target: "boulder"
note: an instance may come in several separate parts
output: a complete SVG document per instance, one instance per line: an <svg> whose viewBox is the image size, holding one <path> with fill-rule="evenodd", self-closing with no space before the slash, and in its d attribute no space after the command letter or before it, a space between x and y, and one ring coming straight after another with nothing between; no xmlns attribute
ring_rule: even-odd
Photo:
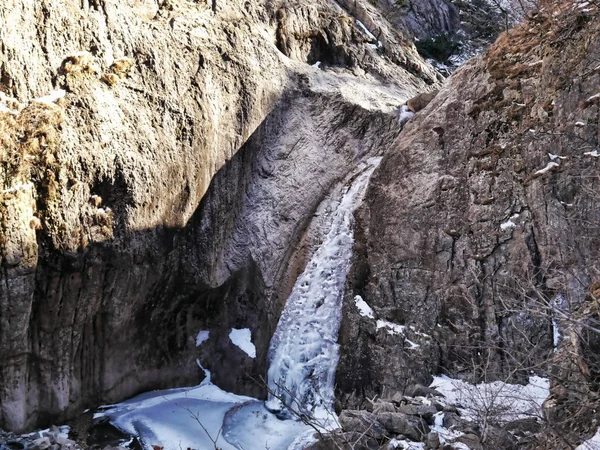
<svg viewBox="0 0 600 450"><path fill-rule="evenodd" d="M304 448L304 450L328 450L337 449L370 450L379 450L379 446L378 441L370 437L357 432L343 432L341 433L333 433L320 436L318 441Z"/></svg>
<svg viewBox="0 0 600 450"><path fill-rule="evenodd" d="M410 110L415 113L423 109L435 98L439 91L435 89L434 91L423 93L421 93L407 101L407 105Z"/></svg>
<svg viewBox="0 0 600 450"><path fill-rule="evenodd" d="M357 432L378 440L383 438L387 435L386 430L383 425L379 422L375 414L366 411L344 410L339 417L339 421L342 428L345 432Z"/></svg>
<svg viewBox="0 0 600 450"><path fill-rule="evenodd" d="M378 421L391 433L396 434L400 434L414 441L420 441L430 430L425 421L419 418L401 413L383 412L376 415Z"/></svg>
<svg viewBox="0 0 600 450"><path fill-rule="evenodd" d="M465 434L454 440L454 442L459 443L465 444L470 450L484 450L480 439L477 435L473 434Z"/></svg>
<svg viewBox="0 0 600 450"><path fill-rule="evenodd" d="M434 432L429 432L426 436L424 440L425 445L425 449L437 450L439 448L440 444L440 439L438 433Z"/></svg>
<svg viewBox="0 0 600 450"><path fill-rule="evenodd" d="M405 396L416 397L420 396L425 397L433 396L442 397L443 395L437 390L421 384L415 384L408 387L405 392Z"/></svg>
<svg viewBox="0 0 600 450"><path fill-rule="evenodd" d="M52 444L49 438L47 437L42 437L33 441L32 445L32 449L35 450L46 450L50 448Z"/></svg>
<svg viewBox="0 0 600 450"><path fill-rule="evenodd" d="M377 413L380 412L396 412L396 408L393 403L387 401L381 400L379 400L373 404L373 412Z"/></svg>
<svg viewBox="0 0 600 450"><path fill-rule="evenodd" d="M398 413L399 412L406 414L420 417L426 420L429 425L433 424L433 417L437 412L436 406L430 405L401 405L396 408Z"/></svg>

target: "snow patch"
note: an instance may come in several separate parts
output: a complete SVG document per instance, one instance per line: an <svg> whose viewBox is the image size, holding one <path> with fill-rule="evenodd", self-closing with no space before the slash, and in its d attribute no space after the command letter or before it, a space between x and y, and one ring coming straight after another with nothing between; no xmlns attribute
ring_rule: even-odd
<svg viewBox="0 0 600 450"><path fill-rule="evenodd" d="M205 376L204 380L202 381L200 385L209 384L211 383L211 372L207 369L204 368L199 359L197 359L196 362L198 366L203 372Z"/></svg>
<svg viewBox="0 0 600 450"><path fill-rule="evenodd" d="M600 153L596 150L588 152L586 152L584 154L585 156L589 156L596 157L594 158L600 157Z"/></svg>
<svg viewBox="0 0 600 450"><path fill-rule="evenodd" d="M202 330L204 331L199 331L196 337L196 347L200 346L203 343L209 339L210 331L206 331Z"/></svg>
<svg viewBox="0 0 600 450"><path fill-rule="evenodd" d="M359 314L364 317L372 318L373 319L374 318L374 314L372 308L364 301L360 295L356 295L354 299L355 303L356 306L359 311Z"/></svg>
<svg viewBox="0 0 600 450"><path fill-rule="evenodd" d="M539 170L534 173L534 175L542 175L554 169L554 168L559 166L559 163L555 162L549 162L544 168Z"/></svg>
<svg viewBox="0 0 600 450"><path fill-rule="evenodd" d="M44 104L51 107L56 107L56 102L62 98L66 95L66 91L61 89L57 90L51 92L46 96L34 99L33 102L38 103Z"/></svg>
<svg viewBox="0 0 600 450"><path fill-rule="evenodd" d="M394 335L403 335L406 327L402 325L397 324L387 321L379 319L378 319L376 323L376 328L378 329L382 328L386 328L389 334Z"/></svg>
<svg viewBox="0 0 600 450"><path fill-rule="evenodd" d="M438 434L441 444L452 441L457 438L463 435L463 432L456 431L443 427L444 412L441 411L434 414L434 424L431 428L431 431L435 432Z"/></svg>
<svg viewBox="0 0 600 450"><path fill-rule="evenodd" d="M600 429L599 427L596 433L593 437L579 445L575 450L600 450Z"/></svg>
<svg viewBox="0 0 600 450"><path fill-rule="evenodd" d="M548 157L553 161L557 159L567 159L567 157L551 153L548 153Z"/></svg>
<svg viewBox="0 0 600 450"><path fill-rule="evenodd" d="M516 220L519 216L519 214L515 214L510 217L508 221L504 222L500 225L500 229L503 230L511 229L516 227L518 225L513 221Z"/></svg>
<svg viewBox="0 0 600 450"><path fill-rule="evenodd" d="M26 183L24 184L18 184L2 191L3 194L14 193L12 192L23 191L28 190L33 188L33 184L31 183Z"/></svg>
<svg viewBox="0 0 600 450"><path fill-rule="evenodd" d="M418 443L406 440L400 440L395 438L389 441L389 446L395 449L410 450L425 450L425 443Z"/></svg>
<svg viewBox="0 0 600 450"><path fill-rule="evenodd" d="M415 114L411 111L410 110L407 105L403 105L399 108L398 113L398 122L400 127L403 127L409 120L413 118Z"/></svg>
<svg viewBox="0 0 600 450"><path fill-rule="evenodd" d="M600 93L596 93L598 94L593 95L587 99L588 102L594 100L598 98L600 98Z"/></svg>
<svg viewBox="0 0 600 450"><path fill-rule="evenodd" d="M249 357L254 358L256 357L256 348L252 342L251 335L251 331L247 328L242 329L238 329L232 328L229 337L232 343L238 347L248 355Z"/></svg>
<svg viewBox="0 0 600 450"><path fill-rule="evenodd" d="M406 336L404 335L406 328L406 326L401 325L390 322L384 320L378 319L376 323L376 328L378 329L382 328L386 328L388 334L393 335L399 335ZM409 344L409 349L415 349L420 347L419 345L405 337L405 342Z"/></svg>
<svg viewBox="0 0 600 450"><path fill-rule="evenodd" d="M469 420L478 421L483 413L488 414L488 419L493 413L493 419L499 423L534 417L542 419L541 411L542 405L549 395L549 380L538 376L530 376L528 385L511 384L499 381L474 385L461 380L453 379L443 375L434 377L431 387L436 389L445 396L449 404L461 406L462 415Z"/></svg>
<svg viewBox="0 0 600 450"><path fill-rule="evenodd" d="M362 22L357 19L356 18L356 23L361 29L371 40L375 40L377 39L367 28Z"/></svg>
<svg viewBox="0 0 600 450"><path fill-rule="evenodd" d="M585 122L581 121L577 121L575 124L575 126L580 127L584 127L586 125Z"/></svg>

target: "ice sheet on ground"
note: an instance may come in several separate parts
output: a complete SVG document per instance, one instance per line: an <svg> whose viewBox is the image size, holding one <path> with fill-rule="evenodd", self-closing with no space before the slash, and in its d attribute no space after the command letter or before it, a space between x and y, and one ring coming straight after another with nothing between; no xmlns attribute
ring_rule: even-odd
<svg viewBox="0 0 600 450"><path fill-rule="evenodd" d="M249 357L254 358L256 357L256 348L252 342L251 335L251 331L247 328L242 329L238 329L232 328L229 337L232 343L238 347L248 355Z"/></svg>
<svg viewBox="0 0 600 450"><path fill-rule="evenodd" d="M102 412L95 414L95 418L108 417L115 426L130 434L140 438L145 450L152 450L153 445L164 447L164 450L177 450L188 448L201 450L214 448L211 438L217 441L217 446L223 450L259 449L266 448L273 450L293 450L298 442L310 443L313 429L296 420L280 420L265 409L264 403L250 397L237 395L226 392L211 383L204 383L199 386L146 393L119 404L104 407Z"/></svg>
<svg viewBox="0 0 600 450"><path fill-rule="evenodd" d="M499 423L534 417L541 418L541 410L542 404L549 395L549 380L536 376L531 376L527 385L510 384L499 381L474 385L460 380L453 379L443 375L434 377L431 387L436 389L445 396L448 403L461 406L463 416L470 420L477 420L479 411L492 411L495 420Z"/></svg>
<svg viewBox="0 0 600 450"><path fill-rule="evenodd" d="M211 436L223 450L238 450L228 443L220 433L225 414L234 406L254 399L225 392L213 384L204 383L194 388L186 388L149 392L112 406L99 413L95 414L94 418L105 416L111 419L111 423L122 430L141 439L145 450L152 450L153 445L162 446L166 450L178 450L182 448L206 449L214 447Z"/></svg>
<svg viewBox="0 0 600 450"><path fill-rule="evenodd" d="M306 446L315 439L311 437L315 432L312 428L299 421L293 420L281 420L266 409L263 402L255 401L234 407L226 414L223 431L226 440L237 448L244 449L289 449L300 436Z"/></svg>

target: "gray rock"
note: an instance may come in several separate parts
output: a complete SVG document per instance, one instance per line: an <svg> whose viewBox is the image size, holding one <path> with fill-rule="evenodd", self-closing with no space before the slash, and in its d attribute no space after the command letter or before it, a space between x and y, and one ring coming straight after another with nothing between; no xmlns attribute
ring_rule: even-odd
<svg viewBox="0 0 600 450"><path fill-rule="evenodd" d="M444 405L443 407L443 411L449 413L459 414L458 408L456 406L452 405Z"/></svg>
<svg viewBox="0 0 600 450"><path fill-rule="evenodd" d="M431 425L433 422L433 416L438 412L434 405L402 405L397 407L397 411L408 415L412 415L421 417L427 421L427 423Z"/></svg>
<svg viewBox="0 0 600 450"><path fill-rule="evenodd" d="M259 397L267 392L250 379L264 373L269 342L284 300L308 251L320 236L306 229L318 206L362 158L381 153L400 133L394 110L408 98L435 85L438 75L381 15L375 23L387 48L369 48L353 20L341 16L335 2L224 2L218 15L208 17L203 2L157 1L69 2L59 7L54 0L16 1L11 17L0 15L0 30L11 30L11 38L0 47L0 89L14 113L1 112L2 153L15 163L0 175L2 221L0 228L2 254L0 330L0 427L23 431L55 416L71 417L93 402L123 399L141 391L199 382L203 375L194 362L200 357L222 388ZM251 327L258 357L252 359L231 345L224 330L243 320ZM211 339L199 349L194 345L195 334L212 323ZM62 88L65 98L45 103L32 101ZM327 72L308 66L318 60L337 68ZM290 64L280 57L282 52L296 62ZM42 10L50 19L39 20Z"/></svg>
<svg viewBox="0 0 600 450"><path fill-rule="evenodd" d="M532 435L540 431L541 425L539 421L534 418L528 419L522 419L506 423L503 427L503 429L515 435L519 436L523 436Z"/></svg>
<svg viewBox="0 0 600 450"><path fill-rule="evenodd" d="M33 441L32 446L33 446L33 450L45 450L49 449L52 444L49 438L47 437L41 437Z"/></svg>
<svg viewBox="0 0 600 450"><path fill-rule="evenodd" d="M595 95L600 78L597 71L579 79L577 74L586 67L588 56L574 56L567 65L561 54L553 54L547 65L540 64L526 74L512 77L518 99L508 92L506 71L515 71L557 44L576 55L579 45L564 38L545 39L507 65L500 56L510 49L510 43L500 42L486 58L476 59L453 76L421 114L417 114L408 124L372 178L364 204L357 213L357 247L346 298L356 292L366 293L374 310L385 313L385 319L413 325L421 333L432 336L440 346L436 349L421 343L417 352L404 349L399 339L384 334L374 335L367 325L354 326L348 313L343 322L351 324L341 336L342 351L338 373L361 373L365 395L401 391L407 379L427 386L431 375L442 368L451 376L485 375L488 380L505 380L525 368L547 367L553 344L544 301L533 301L520 287L545 290L545 279L552 280L552 292L578 291L572 295L585 305L598 261L597 255L600 250L600 227L591 226L598 209L598 197L594 183L596 160L582 157L575 142L582 136L597 142L598 104L586 101ZM548 37L548 31L532 17L525 26ZM540 83L558 77L576 80L574 86ZM567 157L543 172L549 161L548 153ZM509 105L516 101L526 105L517 113ZM551 362L566 366L567 353ZM588 223L584 230L575 230L572 223ZM546 116L539 111L550 107L556 113ZM594 45L592 58L600 58L600 49ZM500 347L511 355L507 364L503 357ZM513 114L531 119L527 126ZM587 180L573 190L573 180ZM548 137L544 132L558 129L563 130ZM575 22L575 15L565 14L565 20ZM584 26L582 36L590 36L591 30ZM562 29L552 28L558 37ZM551 265L560 259L560 268ZM530 274L540 273L539 280Z"/></svg>
<svg viewBox="0 0 600 450"><path fill-rule="evenodd" d="M442 422L444 427L450 429L467 433L476 433L478 426L477 422L468 421L462 418L456 413L444 413L443 420Z"/></svg>
<svg viewBox="0 0 600 450"><path fill-rule="evenodd" d="M434 401L431 402L434 407L435 407L438 412L443 411L445 410L445 406L438 402Z"/></svg>
<svg viewBox="0 0 600 450"><path fill-rule="evenodd" d="M376 414L377 419L390 433L397 434L401 434L414 441L418 441L422 440L423 436L430 431L425 421L419 418L400 413L385 412Z"/></svg>
<svg viewBox="0 0 600 450"><path fill-rule="evenodd" d="M397 392L394 393L391 399L391 401L398 405L403 403L405 398L403 394L402 393L397 391Z"/></svg>
<svg viewBox="0 0 600 450"><path fill-rule="evenodd" d="M465 434L452 441L455 442L459 442L464 444L468 446L472 450L483 450L483 446L480 439L477 435L473 434ZM502 448L501 446L496 448Z"/></svg>
<svg viewBox="0 0 600 450"><path fill-rule="evenodd" d="M362 433L375 439L380 440L386 436L386 430L378 420L375 414L365 411L361 411L343 410L339 417L340 424L343 430L347 432L355 432Z"/></svg>
<svg viewBox="0 0 600 450"><path fill-rule="evenodd" d="M336 449L375 450L379 450L379 443L374 439L356 432L343 432L341 433L337 433L327 434L319 438L317 442L310 445L303 450L329 450Z"/></svg>
<svg viewBox="0 0 600 450"><path fill-rule="evenodd" d="M381 400L379 400L373 404L373 412L377 413L380 412L395 412L396 408L393 403L387 401Z"/></svg>
<svg viewBox="0 0 600 450"><path fill-rule="evenodd" d="M434 432L429 432L425 438L424 441L426 450L436 450L439 448L440 444L440 439L438 433Z"/></svg>
<svg viewBox="0 0 600 450"><path fill-rule="evenodd" d="M415 384L408 387L405 392L405 395L412 397L416 397L418 396L427 397L436 396L441 397L442 395L440 392L430 387L419 384Z"/></svg>

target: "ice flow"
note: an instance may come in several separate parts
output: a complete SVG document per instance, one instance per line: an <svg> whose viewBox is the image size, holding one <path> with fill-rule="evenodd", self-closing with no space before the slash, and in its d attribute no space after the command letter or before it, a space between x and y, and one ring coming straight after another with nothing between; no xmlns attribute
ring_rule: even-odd
<svg viewBox="0 0 600 450"><path fill-rule="evenodd" d="M339 356L339 345L336 343L341 319L341 305L345 281L349 269L353 246L353 213L363 198L370 177L382 158L371 158L358 174L348 181L346 190L332 215L331 226L321 245L316 250L303 273L299 276L287 301L270 344L268 377L269 397L267 407L271 410L290 416L290 410L319 419L333 418L334 378Z"/></svg>

